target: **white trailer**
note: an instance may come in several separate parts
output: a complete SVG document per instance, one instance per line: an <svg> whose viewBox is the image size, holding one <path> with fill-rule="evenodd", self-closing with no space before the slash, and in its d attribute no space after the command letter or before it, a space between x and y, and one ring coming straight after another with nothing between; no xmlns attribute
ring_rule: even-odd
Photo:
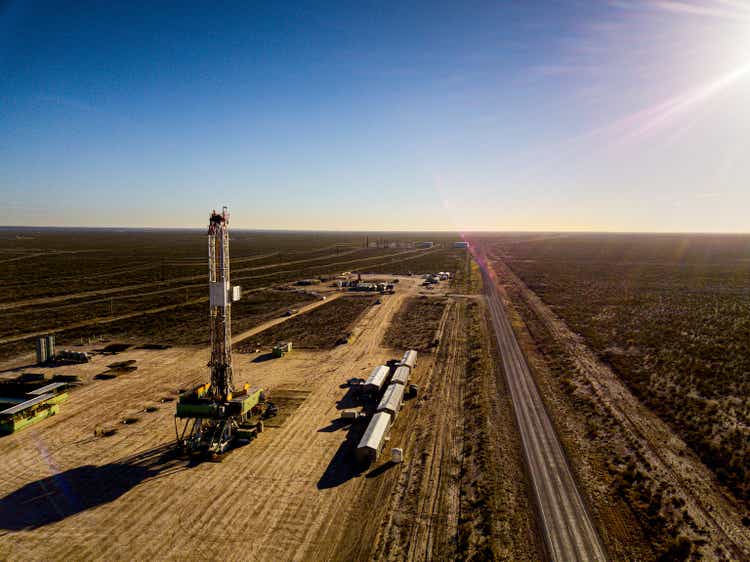
<svg viewBox="0 0 750 562"><path fill-rule="evenodd" d="M396 368L392 378L392 382L400 385L405 386L408 384L409 377L410 375L410 371L408 367L403 365Z"/></svg>
<svg viewBox="0 0 750 562"><path fill-rule="evenodd" d="M408 367L413 370L416 367L418 354L416 350L407 350L404 354L400 364Z"/></svg>
<svg viewBox="0 0 750 562"><path fill-rule="evenodd" d="M362 386L361 391L367 394L378 394L384 386L388 378L391 369L385 365L380 365L375 367L365 382Z"/></svg>
<svg viewBox="0 0 750 562"><path fill-rule="evenodd" d="M374 415L357 447L356 452L357 460L363 464L370 464L376 460L384 445L386 436L391 423L392 418L390 414L386 412L379 412Z"/></svg>
<svg viewBox="0 0 750 562"><path fill-rule="evenodd" d="M377 408L377 412L387 412L391 414L394 419L400 410L404 395L405 385L394 382L388 386Z"/></svg>

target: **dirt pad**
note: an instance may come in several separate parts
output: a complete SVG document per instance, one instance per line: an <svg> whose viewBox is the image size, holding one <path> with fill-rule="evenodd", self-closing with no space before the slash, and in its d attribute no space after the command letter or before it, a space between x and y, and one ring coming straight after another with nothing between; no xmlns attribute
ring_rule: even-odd
<svg viewBox="0 0 750 562"><path fill-rule="evenodd" d="M278 414L264 421L264 427L269 428L278 428L282 426L288 418L292 416L310 394L310 390L300 389L276 389L268 399L278 408Z"/></svg>
<svg viewBox="0 0 750 562"><path fill-rule="evenodd" d="M280 426L264 432L253 442L232 452L220 463L179 463L167 455L175 440L173 403L160 403L163 398L176 396L178 390L205 381L208 350L202 347L159 350L129 349L118 354L118 361L137 360L139 370L109 381L93 380L112 360L96 355L90 364L63 366L54 371L79 375L85 384L72 394L58 415L29 429L0 440L0 558L17 560L86 559L159 559L300 560L332 558L346 528L339 523L350 519L352 505L377 478L366 479L352 468L351 456L343 453L348 429L331 425L339 416L338 404L349 391L341 386L351 377L363 377L374 366L391 358L393 353L380 347L384 330L406 296L417 289L404 280L397 294L384 298L382 306L370 307L353 328L349 344L324 352L296 351L277 361L254 362L246 355L235 355L235 383L263 387L281 404ZM324 486L321 480L324 474L336 473L335 485ZM161 405L158 410L146 413L147 406ZM137 423L119 423L127 418L138 418ZM292 389L309 393L306 398ZM229 540L225 528L233 529ZM102 431L117 427L116 433Z"/></svg>
<svg viewBox="0 0 750 562"><path fill-rule="evenodd" d="M420 278L403 277L395 295L383 296L381 305L369 306L354 324L347 344L319 351L296 349L279 360L255 361L256 355L235 354L235 383L265 388L280 413L254 441L231 452L219 463L196 463L175 455L174 399L180 390L206 381L208 350L203 347L174 347L162 350L128 349L118 354L118 361L137 361L138 370L109 381L94 380L112 359L96 355L89 364L58 367L59 374L79 376L83 383L54 418L0 440L0 558L14 560L161 559L184 560L359 560L372 558L447 559L456 555L456 545L469 545L479 553L488 545L529 544L528 522L519 525L513 517L496 518L505 526L485 530L481 521L494 519L499 504L528 515L517 499L524 497L520 463L512 447L496 449L491 461L501 468L499 494L483 507L471 506L478 493L462 475L484 471L477 450L478 425L465 429L467 344L465 328L467 300L451 299L437 331L444 342L435 353L422 353L412 380L421 387L417 398L406 401L391 431L383 458L367 469L354 463L353 452L366 424L341 422L341 410L363 407L346 381L365 378L374 366L395 358L394 350L382 346L383 336L406 299L418 295ZM407 462L398 465L388 462L390 447L403 447ZM506 419L478 416L513 433ZM464 464L464 451L476 456L471 464ZM242 335L249 338L258 332L252 329ZM528 558L528 546L517 558Z"/></svg>

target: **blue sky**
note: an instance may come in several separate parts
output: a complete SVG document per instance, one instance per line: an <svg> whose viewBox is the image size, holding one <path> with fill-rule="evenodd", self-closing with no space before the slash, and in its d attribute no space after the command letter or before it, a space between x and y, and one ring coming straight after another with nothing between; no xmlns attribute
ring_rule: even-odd
<svg viewBox="0 0 750 562"><path fill-rule="evenodd" d="M464 3L259 4L220 2L45 2L9 0L0 6L0 224L123 226L200 226L210 208L230 204L234 225L249 228L690 231L750 231L750 195L750 5L739 0L579 1Z"/></svg>

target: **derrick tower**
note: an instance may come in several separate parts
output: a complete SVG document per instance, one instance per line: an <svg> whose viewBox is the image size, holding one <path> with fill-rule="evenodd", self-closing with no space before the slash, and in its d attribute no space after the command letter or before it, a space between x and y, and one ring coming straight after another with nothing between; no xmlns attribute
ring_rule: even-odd
<svg viewBox="0 0 750 562"><path fill-rule="evenodd" d="M240 299L240 286L230 286L229 239L229 214L226 206L221 213L212 210L209 220L208 237L209 288L210 381L180 394L175 415L175 429L178 443L186 453L207 453L213 458L219 458L238 442L246 442L254 438L263 428L263 419L275 415L278 409L266 399L266 395L262 388L251 388L248 383L237 389L233 381L231 327L231 303ZM183 424L181 431L178 423L182 420Z"/></svg>
<svg viewBox="0 0 750 562"><path fill-rule="evenodd" d="M208 247L210 310L210 335L211 355L209 363L210 371L209 397L218 402L223 402L229 399L234 388L233 381L231 347L231 311L229 245L229 214L226 206L220 214L213 210L210 217L208 231Z"/></svg>

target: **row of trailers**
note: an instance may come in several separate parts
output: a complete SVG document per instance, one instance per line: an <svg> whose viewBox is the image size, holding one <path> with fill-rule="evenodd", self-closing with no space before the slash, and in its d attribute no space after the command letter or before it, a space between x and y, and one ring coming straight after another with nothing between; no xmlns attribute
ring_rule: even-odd
<svg viewBox="0 0 750 562"><path fill-rule="evenodd" d="M417 363L417 350L407 350L402 359L394 368L384 365L376 367L362 386L362 393L375 398L380 397L378 404L365 432L356 449L356 457L359 462L366 465L374 462L381 452L386 442L386 437L401 408L405 394L409 386L409 379Z"/></svg>

